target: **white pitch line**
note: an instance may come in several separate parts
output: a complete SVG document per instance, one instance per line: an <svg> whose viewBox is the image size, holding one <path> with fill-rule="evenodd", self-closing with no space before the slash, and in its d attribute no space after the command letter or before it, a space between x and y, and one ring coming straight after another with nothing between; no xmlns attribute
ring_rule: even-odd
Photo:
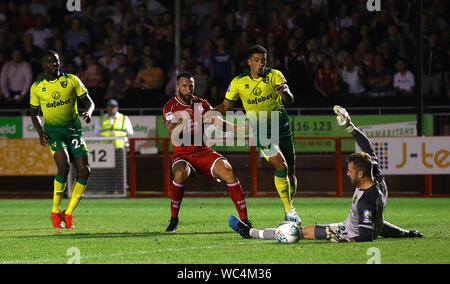
<svg viewBox="0 0 450 284"><path fill-rule="evenodd" d="M172 248L162 249L158 250L142 251L129 252L121 253L117 253L106 255L107 254L102 254L87 256L80 256L80 260L84 259L99 258L105 258L125 256L134 255L142 255L155 253L170 252L187 250L210 249L233 246L250 245L265 243L267 243L267 240L263 241L253 242L229 243L216 245L205 246L201 247ZM17 260L0 262L0 264L14 264L37 263L44 263L54 261L64 261L69 259L71 257L67 256L68 257L54 258L49 258L30 260Z"/></svg>

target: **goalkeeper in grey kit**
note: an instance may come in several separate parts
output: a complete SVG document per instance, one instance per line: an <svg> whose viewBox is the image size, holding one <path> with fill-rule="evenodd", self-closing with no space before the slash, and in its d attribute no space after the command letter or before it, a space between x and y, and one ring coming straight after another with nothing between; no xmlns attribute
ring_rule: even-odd
<svg viewBox="0 0 450 284"><path fill-rule="evenodd" d="M385 181L378 164L378 160L372 144L368 138L353 124L347 111L343 108L336 105L333 109L337 116L337 123L341 126L348 132L352 134L355 141L363 152L354 153L347 158L348 166L347 175L356 189L352 199L352 203L348 218L342 222L324 225L315 225L300 227L300 239L323 240L329 240L332 242L362 242L373 241L379 236L386 238L420 238L424 236L416 230L407 231L385 221L383 215L386 204L388 193L387 187ZM251 228L241 222L234 216L230 216L228 225L245 238L276 239L275 234L275 228L269 228L262 230Z"/></svg>

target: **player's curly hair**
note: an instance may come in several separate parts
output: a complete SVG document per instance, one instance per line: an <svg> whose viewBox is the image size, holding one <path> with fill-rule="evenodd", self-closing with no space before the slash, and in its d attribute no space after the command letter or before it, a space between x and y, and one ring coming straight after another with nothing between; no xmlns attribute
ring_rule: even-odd
<svg viewBox="0 0 450 284"><path fill-rule="evenodd" d="M370 155L366 153L362 152L352 153L347 159L347 162L350 163L351 161L357 170L362 171L363 171L365 177L366 176L371 177L372 175L372 160Z"/></svg>

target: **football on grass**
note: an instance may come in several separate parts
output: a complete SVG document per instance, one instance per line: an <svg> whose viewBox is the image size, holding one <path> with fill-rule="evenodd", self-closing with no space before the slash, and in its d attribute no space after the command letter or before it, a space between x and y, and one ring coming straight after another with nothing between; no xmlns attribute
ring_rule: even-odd
<svg viewBox="0 0 450 284"><path fill-rule="evenodd" d="M280 243L294 243L298 242L300 234L300 232L299 228L297 224L293 222L292 222L287 221L282 223L276 228L275 233L276 240Z"/></svg>

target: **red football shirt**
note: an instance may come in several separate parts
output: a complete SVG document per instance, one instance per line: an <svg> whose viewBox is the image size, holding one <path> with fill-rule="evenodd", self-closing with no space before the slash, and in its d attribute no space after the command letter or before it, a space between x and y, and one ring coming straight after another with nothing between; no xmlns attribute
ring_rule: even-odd
<svg viewBox="0 0 450 284"><path fill-rule="evenodd" d="M191 145L177 145L172 139L173 149L173 154L175 155L191 153L197 150L210 147L204 144L203 135L203 127L202 118L204 113L213 109L211 105L205 99L197 97L198 102L195 102L190 105L184 103L176 97L174 97L165 104L163 108L163 115L164 123L166 126L169 122L177 124L182 120L181 112L186 109L190 109L194 112L194 117L190 119L183 131L185 137L187 132L191 137ZM183 139L179 139L178 142L184 141ZM197 114L199 118L195 118Z"/></svg>

